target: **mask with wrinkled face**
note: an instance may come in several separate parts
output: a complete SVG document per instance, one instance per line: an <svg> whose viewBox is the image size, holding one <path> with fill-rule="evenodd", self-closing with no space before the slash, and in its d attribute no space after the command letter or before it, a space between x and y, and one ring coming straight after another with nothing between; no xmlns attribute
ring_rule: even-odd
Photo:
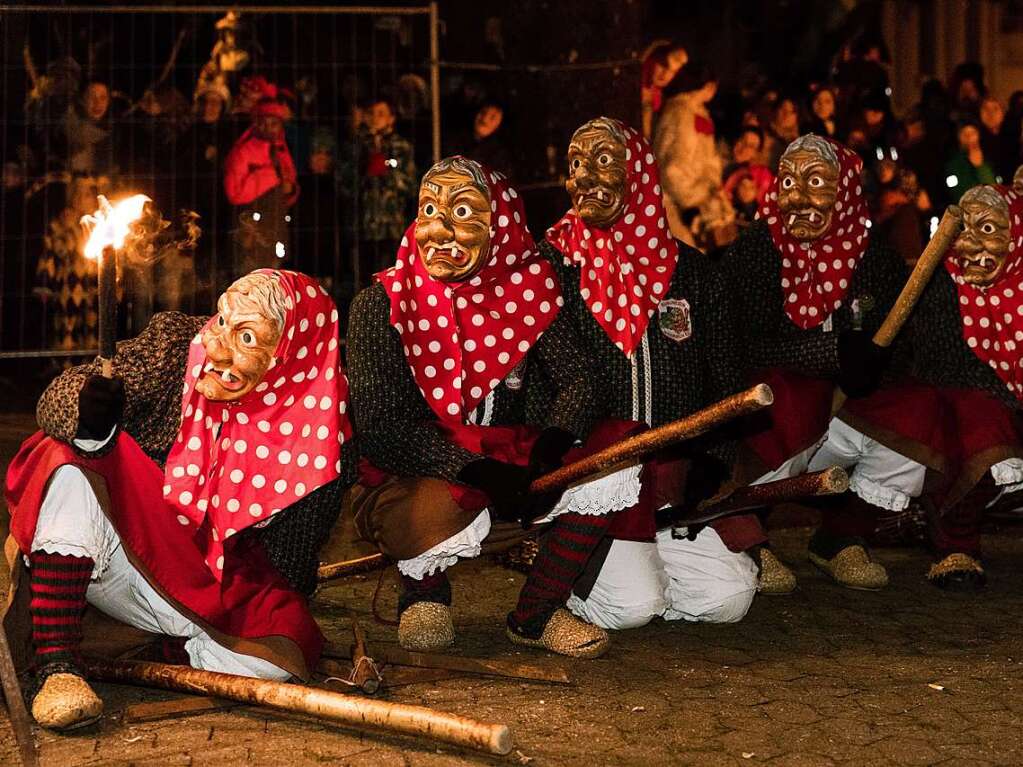
<svg viewBox="0 0 1023 767"><path fill-rule="evenodd" d="M1004 199L991 189L991 194L984 194L985 187L978 187L967 192L961 200L959 206L962 216L963 228L954 245L955 254L965 282L978 287L989 287L998 281L1005 271L1008 262L1009 246L1011 240L1009 207Z"/></svg>
<svg viewBox="0 0 1023 767"><path fill-rule="evenodd" d="M450 164L427 173L421 185L415 235L419 257L429 274L435 279L446 282L459 282L469 279L479 271L489 254L491 213L489 190L467 171Z"/></svg>
<svg viewBox="0 0 1023 767"><path fill-rule="evenodd" d="M268 275L248 275L231 286L218 300L218 315L204 332L202 338L207 358L202 375L195 389L208 400L220 402L237 402L255 388L271 365L281 334L280 322L273 315L263 295L246 288L257 279L274 280Z"/></svg>
<svg viewBox="0 0 1023 767"><path fill-rule="evenodd" d="M832 218L838 189L839 165L816 151L801 148L788 151L783 155L779 164L778 205L783 218L783 225L790 235L797 240L807 242L820 238L829 228Z"/></svg>
<svg viewBox="0 0 1023 767"><path fill-rule="evenodd" d="M568 149L568 177L566 181L566 189L571 197L573 208L584 223L595 228L606 229L613 225L623 213L626 201L625 195L627 175L626 146L608 127L589 122L574 133Z"/></svg>

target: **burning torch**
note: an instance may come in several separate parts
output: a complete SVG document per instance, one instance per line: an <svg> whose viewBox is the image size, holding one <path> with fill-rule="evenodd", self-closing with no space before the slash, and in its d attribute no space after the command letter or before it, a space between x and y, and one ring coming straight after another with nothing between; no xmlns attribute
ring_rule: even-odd
<svg viewBox="0 0 1023 767"><path fill-rule="evenodd" d="M111 204L104 195L98 195L99 208L94 214L82 216L81 223L88 235L84 251L85 257L98 260L98 320L99 352L103 377L112 378L112 361L116 351L117 315L116 276L117 252L122 248L134 222L142 216L144 205L151 200L147 196L138 194Z"/></svg>

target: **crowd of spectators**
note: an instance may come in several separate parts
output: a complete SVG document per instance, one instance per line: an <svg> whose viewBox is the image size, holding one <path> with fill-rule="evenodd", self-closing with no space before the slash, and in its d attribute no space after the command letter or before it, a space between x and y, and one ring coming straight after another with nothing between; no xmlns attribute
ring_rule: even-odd
<svg viewBox="0 0 1023 767"><path fill-rule="evenodd" d="M428 89L423 77L409 72L361 97L357 86L346 90L341 104L317 104L317 85L308 77L282 84L257 73L232 34L232 15L218 22L218 42L189 93L166 77L131 95L86 74L69 56L51 62L32 80L21 127L5 138L3 226L7 243L5 286L32 284L31 299L4 302L4 347L92 348L96 342L95 264L83 258L80 217L97 208L96 195L143 191L169 219L183 209L198 213L204 245L186 257L121 265L126 322L140 327L154 310L205 311L221 289L237 275L261 266L284 265L317 276L344 308L356 290L389 264L414 210L418 178L432 158ZM784 87L756 74L739 83L721 84L713 69L673 42L659 40L646 50L642 64L642 128L654 146L661 171L670 225L677 236L706 250L721 249L753 221L772 182L781 152L799 134L812 132L841 141L862 155L874 223L909 263L919 255L933 221L971 185L1010 180L1022 158L1023 90L1003 104L987 91L983 69L969 62L958 66L946 84L934 79L924 82L913 106L900 114L893 112L886 51L880 43L865 40L843 47L824 79ZM443 153L462 153L516 178L515 161L507 140L505 104L469 80L444 96ZM43 321L36 327L24 320L41 305Z"/></svg>
<svg viewBox="0 0 1023 767"><path fill-rule="evenodd" d="M653 142L661 169L673 232L681 238L709 251L727 244L752 221L772 182L781 152L798 135L811 132L842 142L862 156L874 225L910 264L919 256L933 223L948 204L956 203L965 191L976 184L1009 182L1021 161L1021 130L1023 126L1023 91L1017 91L1005 105L988 91L982 67L969 61L958 65L946 84L935 78L924 82L912 107L898 115L893 111L887 52L880 42L864 38L841 48L826 78L785 88L760 76L739 85L733 98L715 98L719 86L713 71L676 44L663 40L649 48L643 68L644 130Z"/></svg>

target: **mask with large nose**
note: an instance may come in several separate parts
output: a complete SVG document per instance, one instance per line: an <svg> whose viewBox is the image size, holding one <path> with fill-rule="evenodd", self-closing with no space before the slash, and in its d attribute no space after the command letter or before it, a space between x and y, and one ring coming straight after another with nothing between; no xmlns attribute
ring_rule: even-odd
<svg viewBox="0 0 1023 767"><path fill-rule="evenodd" d="M814 241L826 233L831 223L838 191L840 164L833 147L820 137L808 134L791 143L780 159L778 174L778 204L786 231L795 239L804 242Z"/></svg>
<svg viewBox="0 0 1023 767"><path fill-rule="evenodd" d="M237 280L219 298L217 315L203 333L202 340L206 354L206 364L195 389L209 401L232 402L240 400L257 386L272 363L282 331L285 316L284 293L276 277L266 273L252 273Z"/></svg>
<svg viewBox="0 0 1023 767"><path fill-rule="evenodd" d="M584 223L595 228L606 229L613 225L621 216L625 209L627 172L626 157L626 138L619 125L610 119L601 117L587 122L574 133L568 149L568 175L565 186L571 198L573 207Z"/></svg>
<svg viewBox="0 0 1023 767"><path fill-rule="evenodd" d="M418 255L428 273L435 279L446 282L461 282L471 278L481 269L489 254L490 246L491 204L489 189L480 166L467 158L456 157L443 160L426 173L420 186L419 203L415 232Z"/></svg>
<svg viewBox="0 0 1023 767"><path fill-rule="evenodd" d="M989 287L999 280L1007 267L1011 237L1009 205L995 189L988 186L979 186L971 189L964 194L959 203L963 227L954 244L954 256L958 261L964 282L979 287Z"/></svg>

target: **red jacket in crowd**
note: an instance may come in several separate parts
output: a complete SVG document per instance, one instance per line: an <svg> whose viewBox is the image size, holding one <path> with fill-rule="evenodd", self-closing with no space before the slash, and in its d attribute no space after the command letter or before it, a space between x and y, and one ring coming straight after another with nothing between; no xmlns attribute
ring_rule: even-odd
<svg viewBox="0 0 1023 767"><path fill-rule="evenodd" d="M282 183L292 186L292 193L285 198L285 204L291 206L298 198L297 174L293 160L283 137L271 142L257 135L253 128L249 128L238 140L226 158L225 165L224 187L227 198L234 205L248 205Z"/></svg>

